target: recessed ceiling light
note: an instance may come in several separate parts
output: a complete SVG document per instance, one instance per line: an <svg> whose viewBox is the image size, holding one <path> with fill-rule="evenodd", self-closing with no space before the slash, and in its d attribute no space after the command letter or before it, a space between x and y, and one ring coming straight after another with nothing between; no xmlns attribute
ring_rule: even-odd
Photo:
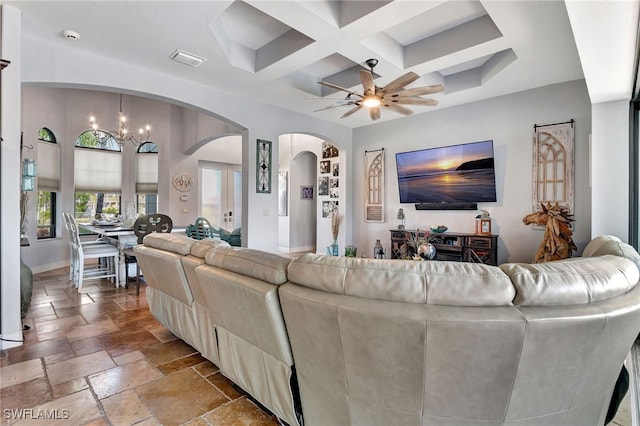
<svg viewBox="0 0 640 426"><path fill-rule="evenodd" d="M176 61L193 67L197 67L208 59L193 54L179 49L177 49L170 55L170 59L172 59Z"/></svg>
<svg viewBox="0 0 640 426"><path fill-rule="evenodd" d="M80 34L74 31L70 30L64 30L61 32L64 37L70 40L77 40L80 38Z"/></svg>

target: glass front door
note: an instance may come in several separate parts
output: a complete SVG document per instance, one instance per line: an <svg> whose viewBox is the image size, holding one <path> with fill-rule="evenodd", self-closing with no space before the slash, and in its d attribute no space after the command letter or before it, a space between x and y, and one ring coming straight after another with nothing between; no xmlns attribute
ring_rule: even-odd
<svg viewBox="0 0 640 426"><path fill-rule="evenodd" d="M201 184L199 208L199 216L206 218L214 227L221 228L231 231L241 226L242 210L242 174L241 165L209 162L200 162L200 180Z"/></svg>

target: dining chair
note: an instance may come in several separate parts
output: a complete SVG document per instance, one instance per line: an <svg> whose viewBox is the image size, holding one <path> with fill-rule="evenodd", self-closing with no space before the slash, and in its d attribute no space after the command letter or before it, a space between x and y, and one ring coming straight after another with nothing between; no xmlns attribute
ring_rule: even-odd
<svg viewBox="0 0 640 426"><path fill-rule="evenodd" d="M194 225L190 225L187 229L187 236L199 240L206 238L215 238L220 236L215 232L215 228L211 226L210 222L206 218L202 217L198 217L195 221Z"/></svg>
<svg viewBox="0 0 640 426"><path fill-rule="evenodd" d="M142 244L144 236L150 233L156 232L163 233L170 233L173 228L173 224L172 220L168 215L157 213L138 217L135 221L132 227L134 233L137 237L137 243ZM126 281L125 287L128 288L128 272L130 264L135 263L136 265L136 295L139 295L140 283L140 269L132 247L131 247L124 250L125 271L126 276L125 283Z"/></svg>
<svg viewBox="0 0 640 426"><path fill-rule="evenodd" d="M83 244L80 239L80 235L76 221L71 215L67 214L67 222L72 248L72 257L71 261L72 265L71 276L72 281L80 293L84 280L108 278L117 286L119 281L119 261L120 253L117 247L107 243L91 242L87 244ZM98 264L87 267L85 264L85 260L98 259Z"/></svg>
<svg viewBox="0 0 640 426"><path fill-rule="evenodd" d="M74 227L77 227L77 223L74 218L72 214L66 212L62 212L63 220L65 228L71 237ZM70 250L69 280L71 281L74 280L74 267L76 266L73 261L76 257L74 254L74 247L70 238L69 244ZM80 241L80 244L84 247L94 246L99 245L110 244L101 238L96 238L98 239L85 241Z"/></svg>

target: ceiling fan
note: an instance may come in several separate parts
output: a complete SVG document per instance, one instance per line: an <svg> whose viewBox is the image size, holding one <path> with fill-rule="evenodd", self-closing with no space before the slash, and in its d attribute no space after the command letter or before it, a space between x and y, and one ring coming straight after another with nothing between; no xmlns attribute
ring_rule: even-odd
<svg viewBox="0 0 640 426"><path fill-rule="evenodd" d="M364 107L368 108L371 119L375 121L380 118L380 107L386 108L404 115L409 115L414 112L401 105L417 105L434 106L438 104L438 100L419 97L423 95L438 93L444 91L444 86L440 84L406 89L405 87L419 78L419 75L413 72L409 72L399 77L383 87L375 86L373 75L373 69L378 64L378 59L368 59L365 63L370 67L370 71L360 70L360 77L363 87L362 95L349 89L321 80L317 83L349 93L344 102L324 108L318 111L344 106L353 105L353 108L346 112L341 118L347 117Z"/></svg>

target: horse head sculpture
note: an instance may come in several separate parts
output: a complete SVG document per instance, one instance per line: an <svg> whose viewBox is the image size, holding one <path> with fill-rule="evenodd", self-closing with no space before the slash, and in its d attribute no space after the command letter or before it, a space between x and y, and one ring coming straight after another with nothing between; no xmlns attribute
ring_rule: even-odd
<svg viewBox="0 0 640 426"><path fill-rule="evenodd" d="M571 222L574 221L573 215L569 214L568 208L561 206L557 202L553 204L549 203L541 203L542 211L538 211L525 216L522 220L525 225L533 224L546 226L542 242L538 249L534 258L533 263L539 263L547 261L558 260L571 257L573 250L578 250L572 238Z"/></svg>

